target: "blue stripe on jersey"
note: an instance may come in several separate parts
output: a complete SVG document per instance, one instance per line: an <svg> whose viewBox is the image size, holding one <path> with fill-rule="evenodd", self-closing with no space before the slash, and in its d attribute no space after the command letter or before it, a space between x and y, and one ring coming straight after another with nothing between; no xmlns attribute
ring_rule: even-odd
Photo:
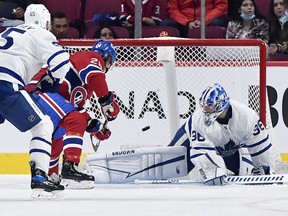
<svg viewBox="0 0 288 216"><path fill-rule="evenodd" d="M0 73L4 73L9 75L16 79L24 85L22 86L25 86L25 82L24 81L21 77L20 75L9 69L4 67L0 67Z"/></svg>
<svg viewBox="0 0 288 216"><path fill-rule="evenodd" d="M260 151L250 155L252 156L250 157L254 157L259 155L268 150L272 145L271 142L269 145Z"/></svg>
<svg viewBox="0 0 288 216"><path fill-rule="evenodd" d="M192 130L192 117L191 115L188 121L189 135L191 138Z"/></svg>
<svg viewBox="0 0 288 216"><path fill-rule="evenodd" d="M245 144L244 146L250 148L254 147L258 145L260 145L268 140L269 136L268 134L267 137L256 143L249 145Z"/></svg>
<svg viewBox="0 0 288 216"><path fill-rule="evenodd" d="M66 52L65 50L61 50L55 53L51 56L50 57L49 59L48 57L47 63L50 67L50 61L51 63L52 59L56 57L56 56Z"/></svg>
<svg viewBox="0 0 288 216"><path fill-rule="evenodd" d="M101 68L90 65L90 66L87 67L80 71L80 73L79 73L81 78L83 81L83 82L87 83L87 81L86 81L89 74L92 73L103 73L101 69Z"/></svg>
<svg viewBox="0 0 288 216"><path fill-rule="evenodd" d="M29 152L29 154L37 152L38 153L43 153L49 156L50 158L51 154L50 153L42 149L31 149Z"/></svg>
<svg viewBox="0 0 288 216"><path fill-rule="evenodd" d="M38 140L50 145L50 147L52 143L40 137L34 137L30 140Z"/></svg>
<svg viewBox="0 0 288 216"><path fill-rule="evenodd" d="M64 61L56 66L56 67L53 68L55 69L50 70L52 73L56 71L64 65L68 64L69 62L69 60L65 60L67 61Z"/></svg>
<svg viewBox="0 0 288 216"><path fill-rule="evenodd" d="M247 157L242 157L242 161L243 161L253 166L254 166L252 161L246 158Z"/></svg>
<svg viewBox="0 0 288 216"><path fill-rule="evenodd" d="M82 146L83 142L83 139L78 137L66 137L63 141L63 146L69 145L72 144L77 144L81 146Z"/></svg>
<svg viewBox="0 0 288 216"><path fill-rule="evenodd" d="M70 69L67 74L66 73L65 79L69 84L71 87L71 92L75 87L79 86L83 86L83 82L82 81L79 77L77 72L75 72L71 67Z"/></svg>
<svg viewBox="0 0 288 216"><path fill-rule="evenodd" d="M186 132L185 129L185 124L183 124L178 130L175 135L174 137L168 145L169 146L175 146L179 140L180 140L183 135L184 137Z"/></svg>
<svg viewBox="0 0 288 216"><path fill-rule="evenodd" d="M207 150L211 151L211 150L215 151L217 149L213 147L193 147L193 149L198 150Z"/></svg>

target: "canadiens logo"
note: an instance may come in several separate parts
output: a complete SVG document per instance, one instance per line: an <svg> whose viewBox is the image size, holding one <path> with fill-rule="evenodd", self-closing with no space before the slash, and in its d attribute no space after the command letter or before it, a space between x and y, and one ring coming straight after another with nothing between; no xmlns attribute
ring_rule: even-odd
<svg viewBox="0 0 288 216"><path fill-rule="evenodd" d="M79 87L74 88L70 95L70 103L72 103L74 105L78 106L83 100L83 103L86 99L88 95L87 90L83 87L81 86L77 86Z"/></svg>

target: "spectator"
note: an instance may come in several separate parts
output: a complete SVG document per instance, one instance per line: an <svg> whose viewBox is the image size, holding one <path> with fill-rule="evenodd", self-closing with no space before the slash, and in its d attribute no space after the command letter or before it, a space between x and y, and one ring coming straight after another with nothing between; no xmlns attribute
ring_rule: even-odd
<svg viewBox="0 0 288 216"><path fill-rule="evenodd" d="M271 0L270 5L270 14L271 16L269 20L270 22L270 34L269 47L268 51L270 55L271 59L272 58L276 57L273 55L277 54L279 55L275 55L279 57L281 56L285 58L285 60L288 60L288 53L287 48L288 48L287 44L288 38L288 10L287 12L288 6L288 1L286 0Z"/></svg>
<svg viewBox="0 0 288 216"><path fill-rule="evenodd" d="M57 39L66 38L67 38L67 36L69 25L68 19L64 13L62 12L57 12L53 14L52 13L51 20L51 32L55 35Z"/></svg>
<svg viewBox="0 0 288 216"><path fill-rule="evenodd" d="M200 19L201 21L201 0L167 0L167 10L169 19L163 20L162 25L166 25L175 27L175 28L179 29L181 37L187 37L188 31L195 28L199 28L201 24ZM206 25L213 26L220 26L227 27L228 0L206 0Z"/></svg>
<svg viewBox="0 0 288 216"><path fill-rule="evenodd" d="M238 0L236 4L236 11L233 12L233 16L228 24L227 28L226 37L228 39L262 39L268 46L269 36L269 25L265 17L261 15L258 11L254 0Z"/></svg>
<svg viewBox="0 0 288 216"><path fill-rule="evenodd" d="M35 0L0 0L0 27L16 26L24 23L24 14L27 7L29 5L33 3L37 3L37 1Z"/></svg>
<svg viewBox="0 0 288 216"><path fill-rule="evenodd" d="M153 26L160 25L161 21L160 14L161 9L160 7L161 3L160 1L162 0L145 0L147 1L142 1L142 24L148 26ZM135 36L134 35L133 26L134 28L135 12L135 1L131 0L121 0L121 6L120 17L121 25L124 27L128 28L131 37Z"/></svg>
<svg viewBox="0 0 288 216"><path fill-rule="evenodd" d="M105 40L115 39L119 38L118 37L113 29L113 28L108 25L103 25L96 29L94 36L94 38L97 38Z"/></svg>

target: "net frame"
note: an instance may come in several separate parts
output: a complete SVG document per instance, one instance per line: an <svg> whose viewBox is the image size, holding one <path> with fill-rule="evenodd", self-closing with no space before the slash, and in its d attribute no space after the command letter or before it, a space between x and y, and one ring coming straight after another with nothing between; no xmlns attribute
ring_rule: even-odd
<svg viewBox="0 0 288 216"><path fill-rule="evenodd" d="M260 70L259 75L260 107L260 111L259 115L262 122L266 125L266 45L264 41L258 39L244 40L215 39L203 39L188 39L174 40L176 39L167 40L156 38L151 39L116 39L109 42L112 42L114 46L155 46L159 47L164 46L200 46L224 46L231 47L238 46L242 47L249 46L259 46L259 68ZM77 50L89 49L98 40L94 39L61 39L59 42L60 45L66 47L71 47ZM144 66L140 63L133 66ZM190 66L192 66L196 63L191 62ZM213 66L213 63L210 65Z"/></svg>

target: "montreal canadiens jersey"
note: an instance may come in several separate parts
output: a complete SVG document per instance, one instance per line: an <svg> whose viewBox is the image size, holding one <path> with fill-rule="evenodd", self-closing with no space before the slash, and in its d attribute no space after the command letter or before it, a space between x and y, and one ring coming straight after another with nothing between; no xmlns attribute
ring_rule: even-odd
<svg viewBox="0 0 288 216"><path fill-rule="evenodd" d="M157 23L162 21L160 17L161 13L160 14L160 10L164 10L160 8L161 3L160 1L162 0L142 0L142 17L146 17L151 18ZM120 19L122 19L125 17L127 22L134 24L135 14L135 0L122 0L121 4Z"/></svg>
<svg viewBox="0 0 288 216"><path fill-rule="evenodd" d="M10 27L0 34L0 79L19 84L23 86L29 82L36 73L41 69L43 65L47 64L53 77L62 79L68 71L70 67L69 58L69 54L59 46L55 37L52 33L33 24L24 24L16 27Z"/></svg>
<svg viewBox="0 0 288 216"><path fill-rule="evenodd" d="M211 150L215 149L222 157L228 157L234 154L240 147L246 147L250 154L254 166L261 165L269 166L269 150L272 145L268 134L264 126L256 113L245 105L231 99L230 103L232 108L232 116L229 120L227 125L221 124L216 121L209 126L206 126L204 120L204 115L202 110L197 110L193 115L189 117L185 124L181 127L182 133L177 133L173 141L173 145L181 145L181 142L189 141L191 148L194 150L192 154L197 154L202 151Z"/></svg>
<svg viewBox="0 0 288 216"><path fill-rule="evenodd" d="M78 52L70 56L70 60L72 67L67 74L58 92L74 105L76 107L82 108L84 106L86 99L90 98L94 90L98 98L99 97L106 96L108 93L108 87L106 81L104 62L103 58L98 53L91 51L84 51Z"/></svg>

